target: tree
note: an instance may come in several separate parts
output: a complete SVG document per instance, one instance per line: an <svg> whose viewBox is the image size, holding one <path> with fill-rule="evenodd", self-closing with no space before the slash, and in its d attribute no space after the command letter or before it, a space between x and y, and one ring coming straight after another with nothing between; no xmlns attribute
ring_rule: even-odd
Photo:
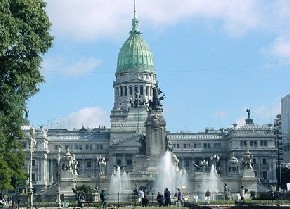
<svg viewBox="0 0 290 209"><path fill-rule="evenodd" d="M18 139L23 138L23 133L20 127L25 123L24 113L26 109L28 99L39 90L38 85L45 81L40 72L42 57L52 45L53 37L49 34L51 25L45 11L46 4L41 0L1 0L0 3L0 190L7 189L12 189L16 187L19 182L25 180L26 175L24 168L24 162L25 156L23 152Z"/></svg>
<svg viewBox="0 0 290 209"><path fill-rule="evenodd" d="M93 201L93 197L92 195L93 191L91 187L87 185L82 185L80 186L76 186L76 187L72 189L76 196L76 198L78 201L82 200L87 202L91 202Z"/></svg>

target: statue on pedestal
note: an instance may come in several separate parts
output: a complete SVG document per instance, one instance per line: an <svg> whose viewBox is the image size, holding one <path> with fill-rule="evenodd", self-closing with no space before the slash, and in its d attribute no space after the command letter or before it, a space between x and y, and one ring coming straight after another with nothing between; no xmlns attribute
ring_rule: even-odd
<svg viewBox="0 0 290 209"><path fill-rule="evenodd" d="M106 163L107 165L106 160L104 156L99 156L98 158L97 156L98 164L100 169L100 173L98 174L103 175L105 174L106 165Z"/></svg>

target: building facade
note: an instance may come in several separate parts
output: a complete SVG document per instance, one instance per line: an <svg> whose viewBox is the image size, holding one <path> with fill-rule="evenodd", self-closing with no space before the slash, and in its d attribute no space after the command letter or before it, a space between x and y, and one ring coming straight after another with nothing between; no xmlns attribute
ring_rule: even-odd
<svg viewBox="0 0 290 209"><path fill-rule="evenodd" d="M64 129L46 129L42 127L36 129L35 135L31 136L29 132L29 127L23 128L27 133L28 137L32 137L37 141L33 152L32 173L33 186L37 193L47 190L57 183L59 170L58 162L59 154L63 158L67 153L71 153L77 163L77 183L89 182L93 186L98 185L102 179L100 177L105 173L107 178L115 172L115 166L122 166L127 173L136 171L136 156L142 154L142 156L159 154L145 146L148 139L148 134L154 135L155 128L153 123L151 132L146 125L146 121L153 107L158 107L157 111L162 112L162 102L164 95L158 86L157 76L154 67L153 55L148 45L143 39L138 28L138 21L135 11L132 21L132 28L128 37L119 52L115 77L113 82L114 94L114 102L110 117L111 121L111 127L83 128L71 131ZM273 125L256 125L250 115L250 110L248 110L248 116L245 120L245 125L239 127L235 125L230 128L215 130L207 130L197 133L171 133L169 129L165 131L164 139L179 160L178 168L186 170L193 182L197 173L209 171L214 158L219 158L216 162L217 173L226 181L231 181L230 177L233 172L237 175L242 175L245 152L250 153L253 160L251 165L256 177L261 184L272 185L276 183L276 171L277 151L275 131ZM106 161L105 171L100 167L99 160L102 156ZM28 154L29 150L27 139L21 140ZM29 168L29 155L27 155L27 168ZM156 146L164 146L163 144L156 144ZM162 126L166 125L164 120ZM160 147L157 150L166 148Z"/></svg>
<svg viewBox="0 0 290 209"><path fill-rule="evenodd" d="M282 132L283 150L283 157L285 162L290 162L290 94L281 99L281 126Z"/></svg>

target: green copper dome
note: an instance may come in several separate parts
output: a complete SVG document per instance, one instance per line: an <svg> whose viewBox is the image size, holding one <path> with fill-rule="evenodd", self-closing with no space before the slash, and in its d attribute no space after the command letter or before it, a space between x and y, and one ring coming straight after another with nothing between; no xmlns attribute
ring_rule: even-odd
<svg viewBox="0 0 290 209"><path fill-rule="evenodd" d="M117 69L116 73L133 72L155 72L154 67L154 63L152 54L148 44L143 40L141 36L141 32L138 29L138 21L135 14L134 13L134 17L132 20L132 30L130 31L130 35L129 37L125 42L120 50L118 57L117 65Z"/></svg>

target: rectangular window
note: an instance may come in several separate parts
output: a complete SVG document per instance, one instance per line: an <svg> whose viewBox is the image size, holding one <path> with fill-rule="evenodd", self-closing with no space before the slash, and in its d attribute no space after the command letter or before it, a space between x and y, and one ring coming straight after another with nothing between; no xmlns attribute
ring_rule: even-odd
<svg viewBox="0 0 290 209"><path fill-rule="evenodd" d="M146 93L146 96L150 95L149 94L149 86L146 86L146 91L145 89Z"/></svg>
<svg viewBox="0 0 290 209"><path fill-rule="evenodd" d="M127 95L127 86L124 86L124 91L126 97Z"/></svg>
<svg viewBox="0 0 290 209"><path fill-rule="evenodd" d="M85 146L86 151L87 150L89 149L89 145L87 143Z"/></svg>
<svg viewBox="0 0 290 209"><path fill-rule="evenodd" d="M89 159L89 161L87 161L87 168L91 168L92 167L92 163Z"/></svg>
<svg viewBox="0 0 290 209"><path fill-rule="evenodd" d="M266 140L262 140L261 142L260 140L260 146L267 146L267 141Z"/></svg>
<svg viewBox="0 0 290 209"><path fill-rule="evenodd" d="M117 165L121 165L121 159L117 159Z"/></svg>
<svg viewBox="0 0 290 209"><path fill-rule="evenodd" d="M177 149L179 149L179 144L176 144Z"/></svg>
<svg viewBox="0 0 290 209"><path fill-rule="evenodd" d="M203 148L207 148L207 143L204 143L203 146Z"/></svg>
<svg viewBox="0 0 290 209"><path fill-rule="evenodd" d="M100 149L103 149L103 145L101 143L100 145Z"/></svg>
<svg viewBox="0 0 290 209"><path fill-rule="evenodd" d="M123 96L123 87L120 87L120 96Z"/></svg>
<svg viewBox="0 0 290 209"><path fill-rule="evenodd" d="M132 165L132 160L130 159L127 160L127 165Z"/></svg>
<svg viewBox="0 0 290 209"><path fill-rule="evenodd" d="M262 175L263 179L266 179L264 180L268 179L267 171L262 171Z"/></svg>
<svg viewBox="0 0 290 209"><path fill-rule="evenodd" d="M262 164L267 164L267 159L263 158L262 160Z"/></svg>
<svg viewBox="0 0 290 209"><path fill-rule="evenodd" d="M129 94L132 95L133 95L133 89L131 85L129 88Z"/></svg>
<svg viewBox="0 0 290 209"><path fill-rule="evenodd" d="M240 141L240 145L243 146L247 146L247 141Z"/></svg>
<svg viewBox="0 0 290 209"><path fill-rule="evenodd" d="M187 145L185 144L183 144L184 149L188 148L187 147Z"/></svg>
<svg viewBox="0 0 290 209"><path fill-rule="evenodd" d="M36 180L36 178L35 173L32 173L32 179L31 179L34 183Z"/></svg>
<svg viewBox="0 0 290 209"><path fill-rule="evenodd" d="M32 160L32 166L34 167L36 164L35 160Z"/></svg>
<svg viewBox="0 0 290 209"><path fill-rule="evenodd" d="M143 86L140 86L140 95L143 95L144 91Z"/></svg>
<svg viewBox="0 0 290 209"><path fill-rule="evenodd" d="M193 146L195 148L197 148L197 144L195 142Z"/></svg>

